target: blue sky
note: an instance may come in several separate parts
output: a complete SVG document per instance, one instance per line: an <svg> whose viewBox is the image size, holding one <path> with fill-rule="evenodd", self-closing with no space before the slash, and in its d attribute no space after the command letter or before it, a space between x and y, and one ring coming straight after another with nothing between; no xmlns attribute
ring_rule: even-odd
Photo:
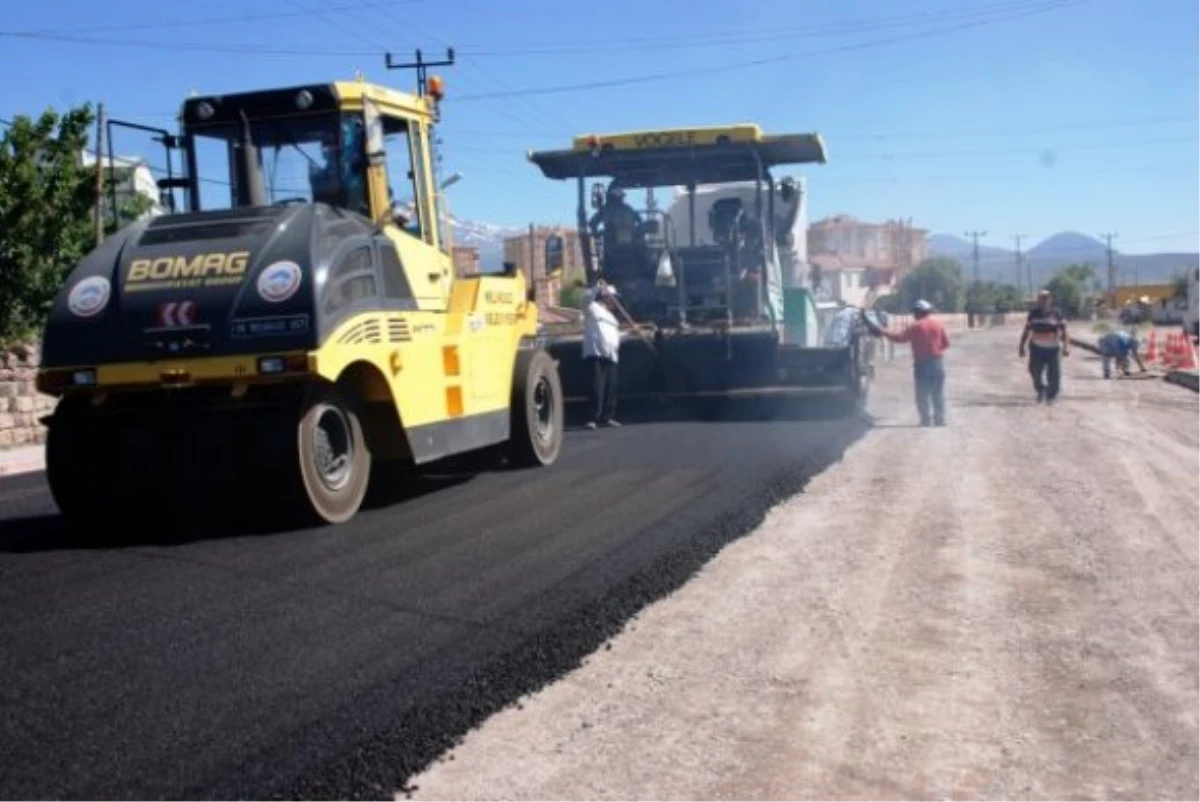
<svg viewBox="0 0 1200 802"><path fill-rule="evenodd" d="M406 59L420 46L430 58L456 46L459 63L441 71L447 83L443 136L446 168L466 175L452 191L452 210L462 217L513 226L573 219L573 187L544 179L524 157L529 148L565 147L576 133L753 121L772 132L819 131L828 143L830 164L807 167L812 218L843 212L871 220L905 216L937 232L988 231L983 243L1012 246L1011 234L1024 234L1023 248L1059 230L1119 233L1114 245L1127 253L1196 249L1200 226L1197 4L1188 0L884 0L711 2L617 0L568 4L537 0L261 0L252 4L223 0L188 5L132 0L13 2L0 22L0 118L100 100L113 117L171 128L180 101L191 91L222 92L352 77L360 68L368 79L413 88L413 73L384 69L384 50ZM120 132L117 151L156 154L143 136Z"/></svg>

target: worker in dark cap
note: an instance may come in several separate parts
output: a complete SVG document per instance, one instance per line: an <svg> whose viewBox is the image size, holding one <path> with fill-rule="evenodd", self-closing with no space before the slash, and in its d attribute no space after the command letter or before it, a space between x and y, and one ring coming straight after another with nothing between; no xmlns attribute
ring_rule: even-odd
<svg viewBox="0 0 1200 802"><path fill-rule="evenodd" d="M1054 306L1052 293L1046 289L1039 291L1037 305L1029 311L1019 346L1019 357L1024 358L1028 347L1028 369L1032 379L1038 403L1053 404L1059 395L1061 383L1061 357L1069 356L1069 344L1065 316Z"/></svg>
<svg viewBox="0 0 1200 802"><path fill-rule="evenodd" d="M640 216L625 200L625 191L617 186L610 186L604 204L596 213L590 222L594 234L602 224L604 241L606 249L633 246L641 221Z"/></svg>
<svg viewBox="0 0 1200 802"><path fill-rule="evenodd" d="M940 321L932 317L933 306L922 298L913 305L912 311L915 322L900 332L885 331L862 310L861 319L873 335L898 343L909 343L912 349L915 399L921 426L946 426L945 379L943 355L950 345L946 329Z"/></svg>

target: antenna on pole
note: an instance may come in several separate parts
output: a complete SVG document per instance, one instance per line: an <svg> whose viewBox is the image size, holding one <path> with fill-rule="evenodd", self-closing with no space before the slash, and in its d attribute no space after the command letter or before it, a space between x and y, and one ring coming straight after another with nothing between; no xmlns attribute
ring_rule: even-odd
<svg viewBox="0 0 1200 802"><path fill-rule="evenodd" d="M428 67L451 66L455 63L455 54L453 48L447 48L447 60L434 62L424 61L421 49L416 50L416 62L399 63L394 61L391 52L386 52L386 69L416 69L418 81L418 94L423 97L427 92Z"/></svg>

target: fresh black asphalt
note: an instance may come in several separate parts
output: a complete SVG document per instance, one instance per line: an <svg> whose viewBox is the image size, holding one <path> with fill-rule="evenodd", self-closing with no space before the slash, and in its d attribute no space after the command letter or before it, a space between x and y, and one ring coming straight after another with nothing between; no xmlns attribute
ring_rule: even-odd
<svg viewBox="0 0 1200 802"><path fill-rule="evenodd" d="M213 499L207 506L217 523L188 521L149 537L104 539L68 530L58 517L41 473L0 480L0 796L7 798L392 798L415 772L447 754L472 726L576 666L654 600L673 591L727 543L758 525L769 506L801 490L808 479L834 462L870 425L860 419L720 423L642 418L620 429L569 433L559 463L548 470L466 472L448 465L426 471L342 527L266 533L229 529L238 512Z"/></svg>

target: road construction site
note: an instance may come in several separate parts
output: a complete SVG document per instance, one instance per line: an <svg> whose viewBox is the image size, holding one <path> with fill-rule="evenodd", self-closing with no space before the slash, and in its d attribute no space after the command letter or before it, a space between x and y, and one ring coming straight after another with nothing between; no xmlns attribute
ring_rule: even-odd
<svg viewBox="0 0 1200 802"><path fill-rule="evenodd" d="M949 427L916 428L907 348L879 366L865 419L753 422L662 420L627 408L623 429L568 432L559 462L551 470L473 473L446 465L429 468L404 494L376 500L343 527L252 533L197 519L190 535L85 538L63 525L39 472L0 479L0 659L6 715L0 733L0 794L25 798L621 798L1196 798L1198 785L1197 395L1159 380L1101 380L1099 358L1078 348L1065 360L1063 396L1055 407L1035 406L1013 328L953 332L948 368Z"/></svg>

